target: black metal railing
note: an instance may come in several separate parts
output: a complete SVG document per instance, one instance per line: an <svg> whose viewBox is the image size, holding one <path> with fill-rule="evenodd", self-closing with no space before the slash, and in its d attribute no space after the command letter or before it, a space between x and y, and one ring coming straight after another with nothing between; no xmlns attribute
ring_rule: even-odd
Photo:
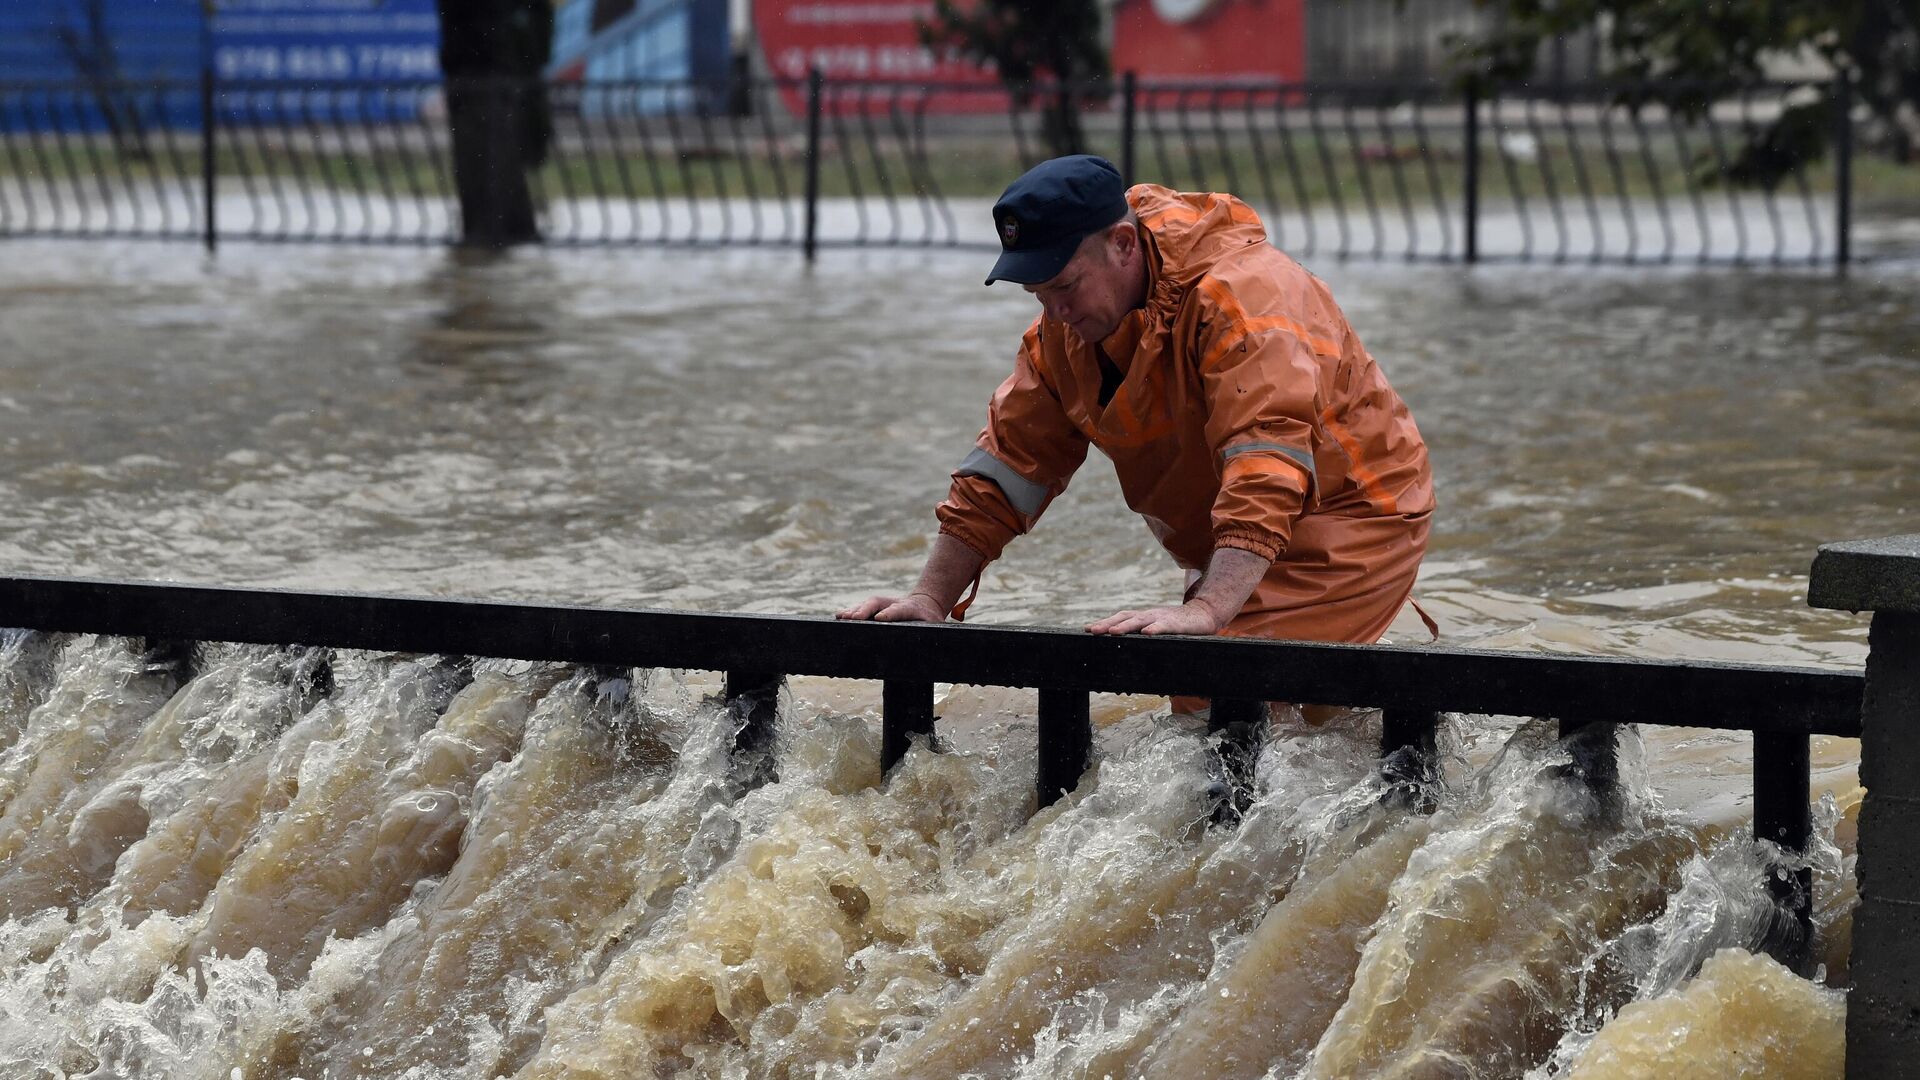
<svg viewBox="0 0 1920 1080"><path fill-rule="evenodd" d="M1133 180L1240 194L1264 214L1276 244L1306 257L1473 261L1816 263L1850 259L1852 121L1836 108L1832 163L1796 170L1768 187L1744 188L1726 182L1745 137L1816 86L1771 83L1724 96L1700 113L1676 112L1616 86L1582 85L1476 95L1437 85L1165 83L1125 78L1075 92L1084 147L1120 162ZM1054 89L1040 86L1024 101L995 86L830 81L759 80L727 90L676 82L557 83L547 88L555 120L550 151L529 176L545 241L573 245L712 245L993 247L985 205L1016 172L1051 153L1036 111ZM436 244L460 237L442 83L332 83L307 87L213 81L167 84L0 84L0 236L96 236Z"/></svg>
<svg viewBox="0 0 1920 1080"><path fill-rule="evenodd" d="M1553 718L1586 749L1581 769L1589 784L1613 783L1613 731L1621 722L1754 731L1754 834L1779 845L1796 865L1776 878L1775 890L1805 928L1811 912L1809 774L1811 735L1860 735L1863 677L1858 673L1806 668L1215 638L1114 637L1045 629L853 622L813 618L622 610L45 578L0 578L0 625L48 631L91 632L170 641L228 641L725 671L727 695L741 714L740 745L764 747L771 735L782 677L795 674L878 680L883 684L882 765L891 768L916 737L933 734L935 682L1036 687L1037 793L1042 806L1078 785L1093 753L1088 694L1095 691L1198 695L1213 699L1211 726L1233 740L1254 732L1265 700L1381 708L1383 769L1410 806L1429 805L1438 774L1434 745L1442 711ZM1242 742L1242 769L1252 764Z"/></svg>

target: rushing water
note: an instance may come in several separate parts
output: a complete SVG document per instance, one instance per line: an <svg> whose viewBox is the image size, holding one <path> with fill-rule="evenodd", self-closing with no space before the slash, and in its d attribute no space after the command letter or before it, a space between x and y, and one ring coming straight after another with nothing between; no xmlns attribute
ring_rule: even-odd
<svg viewBox="0 0 1920 1080"><path fill-rule="evenodd" d="M1857 791L1851 742L1815 740L1817 964L1810 979L1751 953L1776 918L1746 824L1746 737L1655 728L1622 739L1623 803L1603 806L1565 778L1550 725L1507 718L1451 718L1445 795L1431 816L1383 807L1371 766L1377 717L1278 727L1259 764L1260 796L1239 829L1207 827L1208 748L1152 698L1097 696L1098 764L1068 800L1034 813L1031 692L942 687L943 754L918 748L884 781L878 772L877 686L798 678L784 697L773 784L748 786L713 675L202 644L187 658L124 640L7 632L0 636L0 1077L197 1077L1176 1077L1838 1076ZM535 252L484 262L433 252L240 247L208 263L180 248L12 243L0 265L0 565L16 571L687 608L820 613L913 576L947 472L967 448L1032 302L1017 290L981 289L978 256L836 252L809 272L789 252ZM1322 271L1433 445L1442 505L1420 594L1453 644L1854 666L1864 652L1862 619L1804 608L1805 569L1818 542L1918 529L1911 461L1920 455L1920 312L1911 269L1854 274L1327 266ZM977 618L1066 625L1176 593L1181 584L1096 458L1043 525L988 574Z"/></svg>

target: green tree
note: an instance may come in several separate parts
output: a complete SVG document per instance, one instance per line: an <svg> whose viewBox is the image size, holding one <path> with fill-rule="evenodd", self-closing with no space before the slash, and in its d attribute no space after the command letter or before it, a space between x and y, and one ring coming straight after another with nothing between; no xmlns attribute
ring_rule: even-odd
<svg viewBox="0 0 1920 1080"><path fill-rule="evenodd" d="M1095 0L938 0L932 17L919 25L922 42L934 50L951 48L984 65L991 65L1020 108L1032 104L1042 80L1051 81L1042 114L1043 136L1054 155L1085 152L1086 147L1079 110L1082 96L1111 74L1104 38L1103 5Z"/></svg>
<svg viewBox="0 0 1920 1080"><path fill-rule="evenodd" d="M1875 118L1869 136L1902 161L1911 159L1920 109L1920 0L1475 0L1476 6L1494 14L1492 29L1462 50L1472 76L1500 86L1527 81L1546 42L1591 28L1600 34L1612 60L1612 74L1636 88L1624 94L1630 104L1654 99L1686 115L1699 116L1715 99L1763 77L1767 63L1779 57L1819 59L1834 73L1813 97L1795 98L1775 119L1753 132L1725 170L1724 180L1768 185L1825 153L1831 141L1836 100L1843 78Z"/></svg>

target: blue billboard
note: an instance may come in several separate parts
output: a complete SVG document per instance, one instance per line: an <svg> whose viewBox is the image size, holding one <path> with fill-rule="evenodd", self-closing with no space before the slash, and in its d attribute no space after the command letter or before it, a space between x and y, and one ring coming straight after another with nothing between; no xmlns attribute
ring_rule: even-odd
<svg viewBox="0 0 1920 1080"><path fill-rule="evenodd" d="M203 18L200 0L0 0L0 81L147 80L197 79L201 65Z"/></svg>
<svg viewBox="0 0 1920 1080"><path fill-rule="evenodd" d="M438 21L433 0L133 0L0 0L0 83L37 83L33 89L0 88L0 129L91 131L200 126L199 81L208 66L221 89L217 106L228 123L250 123L317 111L377 119L412 115L420 95L357 95L350 88L360 82L429 81L438 79Z"/></svg>
<svg viewBox="0 0 1920 1080"><path fill-rule="evenodd" d="M287 81L304 84L346 81L432 80L439 76L438 23L434 0L218 0L213 28L213 68L221 81Z"/></svg>
<svg viewBox="0 0 1920 1080"><path fill-rule="evenodd" d="M433 0L220 0L204 7L201 0L5 0L0 3L0 79L7 81L107 80L158 81L198 79L207 45L216 77L229 81L287 81L306 84L331 81L433 79L438 77L438 22ZM203 37L211 7L211 37Z"/></svg>
<svg viewBox="0 0 1920 1080"><path fill-rule="evenodd" d="M95 131L132 126L198 127L200 118L197 85L208 66L221 89L218 108L229 122L243 124L320 113L379 120L411 118L428 98L419 93L356 92L356 84L424 83L439 79L439 27L433 0L0 0L0 129ZM725 91L731 55L727 0L555 0L555 36L550 77L565 82L659 80L693 84L695 97L709 101ZM684 102L685 90L661 96L652 109ZM151 84L173 84L165 94L145 90ZM30 93L8 85L39 83Z"/></svg>

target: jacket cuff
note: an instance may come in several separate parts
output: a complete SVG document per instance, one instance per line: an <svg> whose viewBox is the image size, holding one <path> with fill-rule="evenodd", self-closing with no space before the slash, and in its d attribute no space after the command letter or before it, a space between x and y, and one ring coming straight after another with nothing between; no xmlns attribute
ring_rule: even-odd
<svg viewBox="0 0 1920 1080"><path fill-rule="evenodd" d="M1271 531L1255 526L1239 523L1230 523L1215 527L1214 536L1214 548L1232 548L1249 551L1270 561L1276 560L1284 547L1283 539Z"/></svg>

